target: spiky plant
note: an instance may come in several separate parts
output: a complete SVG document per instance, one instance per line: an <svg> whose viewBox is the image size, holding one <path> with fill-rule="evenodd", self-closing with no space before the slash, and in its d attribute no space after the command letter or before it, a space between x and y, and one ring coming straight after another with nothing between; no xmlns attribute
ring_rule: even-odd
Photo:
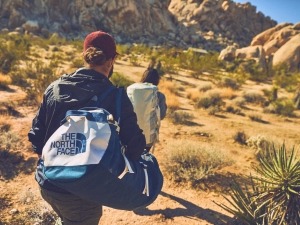
<svg viewBox="0 0 300 225"><path fill-rule="evenodd" d="M251 183L250 185L246 185L243 187L235 181L233 181L230 190L229 194L230 198L223 196L231 206L228 206L224 204L215 203L225 210L230 213L238 220L239 224L256 225L263 225L267 224L263 215L265 212L264 206L259 209L256 201L255 200L255 196L259 195L260 189L256 184L250 176Z"/></svg>
<svg viewBox="0 0 300 225"><path fill-rule="evenodd" d="M269 224L274 224L278 225L285 224L291 224L296 225L300 224L300 162L297 158L293 147L291 150L290 155L288 155L285 144L282 144L277 151L275 146L268 150L268 157L260 156L260 167L256 169L260 176L255 177L255 179L263 184L266 188L257 195L258 208L266 206L267 209L265 217L268 218Z"/></svg>
<svg viewBox="0 0 300 225"><path fill-rule="evenodd" d="M300 225L300 163L295 153L294 146L291 150L289 155L284 142L277 150L273 143L273 145L260 155L260 166L256 169L258 174L254 177L250 176L251 180L251 184L250 188L246 186L244 190L238 183L234 183L229 194L231 199L224 196L226 200L230 203L231 207L220 204L218 205L235 216L235 217L240 223L250 225L260 225L264 224L273 225Z"/></svg>

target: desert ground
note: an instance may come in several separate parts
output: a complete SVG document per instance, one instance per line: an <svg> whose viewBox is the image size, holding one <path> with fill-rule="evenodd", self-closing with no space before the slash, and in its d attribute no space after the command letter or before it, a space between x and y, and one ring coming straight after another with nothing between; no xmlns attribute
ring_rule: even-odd
<svg viewBox="0 0 300 225"><path fill-rule="evenodd" d="M249 137L262 135L279 143L285 141L287 145L298 147L300 143L299 135L300 129L300 119L298 110L295 116L291 118L270 114L263 113L262 108L255 104L248 104L243 110L244 116L227 112L221 112L210 116L207 110L194 108L192 101L187 97L188 90L204 84L213 84L212 74L201 75L197 80L186 71L180 69L177 73L172 75L172 82L179 87L178 99L181 110L193 115L190 122L185 124L174 124L168 115L161 123L160 136L160 142L156 145L154 153L160 164L163 174L166 174L168 147L174 140L195 141L201 145L208 146L218 150L229 163L221 168L215 171L215 175L208 179L204 179L197 187L192 187L186 183L177 183L166 176L162 191L154 203L146 208L133 211L123 211L104 207L103 216L99 223L103 225L164 225L168 224L189 225L211 225L234 224L231 214L220 207L215 203L228 204L223 195L228 196L229 187L233 178L245 184L247 178L253 171L253 166L257 164L257 160L255 154L257 150L234 141L233 137L238 131L242 131ZM0 155L0 224L10 225L25 224L31 225L54 224L54 214L46 203L41 199L38 186L34 179L34 172L37 158L31 150L30 144L27 140L27 133L30 128L33 119L38 107L25 104L26 95L18 86L10 85L9 90L0 90L0 117L4 120L12 121L12 131L19 137L17 148L12 150L8 153ZM115 71L120 72L132 80L138 81L147 65L131 66L127 61L118 60L115 66ZM242 95L243 91L259 90L271 86L271 84L257 83L248 80L234 95ZM253 121L247 116L252 114L259 115L264 122ZM171 76L165 75L163 79L167 80ZM14 105L13 109L7 105Z"/></svg>

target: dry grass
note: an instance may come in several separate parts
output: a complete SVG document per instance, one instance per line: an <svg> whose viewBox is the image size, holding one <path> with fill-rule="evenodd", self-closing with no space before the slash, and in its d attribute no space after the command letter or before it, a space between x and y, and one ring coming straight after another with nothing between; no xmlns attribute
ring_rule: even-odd
<svg viewBox="0 0 300 225"><path fill-rule="evenodd" d="M188 99L193 100L191 101L196 102L198 98L202 95L201 94L198 89L188 89L187 91L187 95L186 95Z"/></svg>
<svg viewBox="0 0 300 225"><path fill-rule="evenodd" d="M0 115L0 132L7 132L11 129L12 123L12 121L8 115Z"/></svg>
<svg viewBox="0 0 300 225"><path fill-rule="evenodd" d="M230 160L223 154L218 150L211 146L205 145L195 141L181 140L172 140L167 147L168 156L168 160L166 162L167 177L175 182L180 183L187 183L193 186L197 185L201 180L209 178L211 176L213 176L216 171L226 165L230 164Z"/></svg>
<svg viewBox="0 0 300 225"><path fill-rule="evenodd" d="M159 88L161 92L165 94L166 98L166 102L168 106L168 111L171 113L180 108L180 103L177 94L177 87L175 83L171 81L168 81L162 80L159 85Z"/></svg>
<svg viewBox="0 0 300 225"><path fill-rule="evenodd" d="M234 99L237 95L236 91L231 88L221 88L223 89L219 89L220 93L220 96L225 99Z"/></svg>
<svg viewBox="0 0 300 225"><path fill-rule="evenodd" d="M12 81L11 82L11 78L7 75L4 75L0 74L0 89L4 89L4 90L8 88L8 85L10 85Z"/></svg>
<svg viewBox="0 0 300 225"><path fill-rule="evenodd" d="M178 93L178 89L179 90L178 84L177 84L173 81L168 80L164 80L162 79L159 84L159 87L162 92L168 91L175 95L179 94Z"/></svg>

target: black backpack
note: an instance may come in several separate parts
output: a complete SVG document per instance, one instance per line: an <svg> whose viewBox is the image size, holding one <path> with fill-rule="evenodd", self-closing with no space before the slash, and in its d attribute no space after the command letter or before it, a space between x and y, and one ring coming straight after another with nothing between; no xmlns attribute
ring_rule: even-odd
<svg viewBox="0 0 300 225"><path fill-rule="evenodd" d="M163 184L163 176L161 172L155 156L150 153L145 152L138 161L134 161L127 159L124 153L126 148L121 144L119 137L119 128L118 123L120 116L121 98L122 90L112 86L108 91L98 98L96 107L68 111L61 125L48 140L43 149L42 157L38 164L36 178L38 182L43 182L39 179L40 175L54 185L82 198L83 199L117 209L130 210L149 205L156 199L162 188ZM114 120L111 114L103 108L97 107L103 97L112 91L118 91L117 106L117 120Z"/></svg>

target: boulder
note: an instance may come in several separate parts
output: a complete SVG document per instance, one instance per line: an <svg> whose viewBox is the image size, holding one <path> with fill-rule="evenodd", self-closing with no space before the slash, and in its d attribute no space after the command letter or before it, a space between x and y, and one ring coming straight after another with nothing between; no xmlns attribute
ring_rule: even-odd
<svg viewBox="0 0 300 225"><path fill-rule="evenodd" d="M235 59L236 49L236 47L234 46L228 46L227 48L223 49L220 53L218 58L219 60L232 61Z"/></svg>
<svg viewBox="0 0 300 225"><path fill-rule="evenodd" d="M253 38L250 45L253 46L260 45L264 45L269 39L273 34L285 27L288 26L293 25L290 23L283 23L268 29L260 33Z"/></svg>
<svg viewBox="0 0 300 225"><path fill-rule="evenodd" d="M27 22L23 24L22 27L25 31L30 33L34 33L38 32L40 28L38 23L37 21L29 20L27 21L25 21Z"/></svg>
<svg viewBox="0 0 300 225"><path fill-rule="evenodd" d="M277 66L279 66L283 64L287 65L289 70L292 71L300 71L300 34L298 34L292 38L276 51L274 55L272 65L276 67Z"/></svg>
<svg viewBox="0 0 300 225"><path fill-rule="evenodd" d="M266 69L267 65L265 56L266 58L265 52L263 46L259 45L255 46L250 46L239 49L236 50L235 58L250 60L255 60L255 62L259 64L261 68Z"/></svg>

